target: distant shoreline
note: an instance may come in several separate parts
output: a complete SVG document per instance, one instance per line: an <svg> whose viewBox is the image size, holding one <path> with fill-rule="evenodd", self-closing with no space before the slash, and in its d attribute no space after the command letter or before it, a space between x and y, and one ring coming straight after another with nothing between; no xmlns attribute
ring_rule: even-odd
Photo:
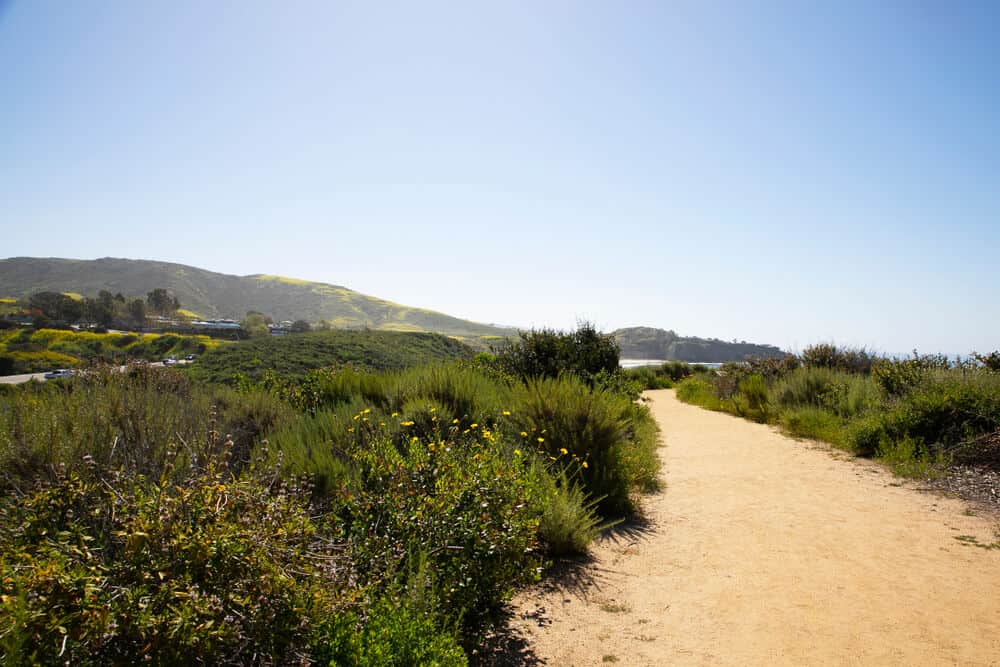
<svg viewBox="0 0 1000 667"><path fill-rule="evenodd" d="M646 359L622 358L619 365L623 368L633 368L647 366L659 366L672 360L654 359ZM721 367L722 363L714 362L681 362L693 365L700 365L715 368Z"/></svg>

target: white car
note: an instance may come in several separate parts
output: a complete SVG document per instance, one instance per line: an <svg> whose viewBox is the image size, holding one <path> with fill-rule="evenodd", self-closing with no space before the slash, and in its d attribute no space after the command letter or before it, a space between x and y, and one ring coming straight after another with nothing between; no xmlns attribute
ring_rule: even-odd
<svg viewBox="0 0 1000 667"><path fill-rule="evenodd" d="M67 378L72 378L75 374L72 369L58 369L45 373L43 377L45 380L49 380Z"/></svg>

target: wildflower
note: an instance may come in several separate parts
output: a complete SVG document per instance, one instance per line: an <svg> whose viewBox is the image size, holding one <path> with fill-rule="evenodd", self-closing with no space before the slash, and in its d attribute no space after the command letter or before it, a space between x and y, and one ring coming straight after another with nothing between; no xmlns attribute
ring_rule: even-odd
<svg viewBox="0 0 1000 667"><path fill-rule="evenodd" d="M522 438L526 438L528 437L528 433L524 431L523 430L520 434Z"/></svg>
<svg viewBox="0 0 1000 667"><path fill-rule="evenodd" d="M514 455L520 457L522 454L521 450L517 449L514 450Z"/></svg>
<svg viewBox="0 0 1000 667"><path fill-rule="evenodd" d="M416 436L412 436L410 440L411 440L411 443L415 443L420 439Z"/></svg>
<svg viewBox="0 0 1000 667"><path fill-rule="evenodd" d="M432 413L436 411L436 408L432 407L429 410L430 413Z"/></svg>
<svg viewBox="0 0 1000 667"><path fill-rule="evenodd" d="M478 427L478 423L472 423L470 426L471 429L474 429Z"/></svg>
<svg viewBox="0 0 1000 667"><path fill-rule="evenodd" d="M415 422L411 420L409 421L405 421L401 422L401 426L406 427L413 426Z"/></svg>
<svg viewBox="0 0 1000 667"><path fill-rule="evenodd" d="M568 450L565 448L560 448L560 451L561 455L566 455L568 454Z"/></svg>
<svg viewBox="0 0 1000 667"><path fill-rule="evenodd" d="M537 440L540 443L542 443L546 440L542 437L538 437Z"/></svg>
<svg viewBox="0 0 1000 667"><path fill-rule="evenodd" d="M365 408L362 413L363 414L369 414L371 411L371 409L369 408Z"/></svg>
<svg viewBox="0 0 1000 667"><path fill-rule="evenodd" d="M390 416L394 418L397 417L399 413L395 412L392 412Z"/></svg>
<svg viewBox="0 0 1000 667"><path fill-rule="evenodd" d="M582 467L582 468L586 469L589 467L587 462L585 461L583 461L581 465Z"/></svg>
<svg viewBox="0 0 1000 667"><path fill-rule="evenodd" d="M456 418L452 420L452 424L457 424L459 423L459 419Z"/></svg>
<svg viewBox="0 0 1000 667"><path fill-rule="evenodd" d="M511 412L509 410L505 410L501 412L503 416L511 416Z"/></svg>

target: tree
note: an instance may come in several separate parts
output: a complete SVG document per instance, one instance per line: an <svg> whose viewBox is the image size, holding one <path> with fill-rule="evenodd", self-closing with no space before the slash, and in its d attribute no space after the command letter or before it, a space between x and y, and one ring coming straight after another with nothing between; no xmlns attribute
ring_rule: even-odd
<svg viewBox="0 0 1000 667"><path fill-rule="evenodd" d="M103 327L109 327L113 322L115 314L115 298L108 290L101 290L96 299L89 298L85 299L85 305L86 317L91 321Z"/></svg>
<svg viewBox="0 0 1000 667"><path fill-rule="evenodd" d="M147 294L147 303L149 310L159 315L168 315L174 312L180 308L180 301L167 290L163 288L157 288Z"/></svg>
<svg viewBox="0 0 1000 667"><path fill-rule="evenodd" d="M293 333L302 333L311 331L311 325L307 321L299 319L293 322L289 330Z"/></svg>
<svg viewBox="0 0 1000 667"><path fill-rule="evenodd" d="M244 319L240 322L242 330L250 337L260 337L269 335L269 330L267 324L267 318L261 313L250 311Z"/></svg>
<svg viewBox="0 0 1000 667"><path fill-rule="evenodd" d="M136 326L140 327L144 324L146 317L146 312L145 303L140 297L128 302L127 309L129 317Z"/></svg>
<svg viewBox="0 0 1000 667"><path fill-rule="evenodd" d="M84 304L58 292L45 291L34 294L29 297L28 309L41 311L47 317L53 320L68 322L76 322L82 318L84 311Z"/></svg>

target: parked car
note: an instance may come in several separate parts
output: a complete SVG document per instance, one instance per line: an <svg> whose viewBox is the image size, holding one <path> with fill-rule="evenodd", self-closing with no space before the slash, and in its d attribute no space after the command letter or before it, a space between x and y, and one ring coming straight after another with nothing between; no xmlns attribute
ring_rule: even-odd
<svg viewBox="0 0 1000 667"><path fill-rule="evenodd" d="M197 355L193 354L188 354L185 358L186 361L193 361L196 359Z"/></svg>
<svg viewBox="0 0 1000 667"><path fill-rule="evenodd" d="M168 357L163 359L162 364L165 366L169 366L178 363L178 360L174 357Z"/></svg>
<svg viewBox="0 0 1000 667"><path fill-rule="evenodd" d="M66 378L72 378L75 374L72 369L58 369L47 372L43 376L45 380L61 379Z"/></svg>

